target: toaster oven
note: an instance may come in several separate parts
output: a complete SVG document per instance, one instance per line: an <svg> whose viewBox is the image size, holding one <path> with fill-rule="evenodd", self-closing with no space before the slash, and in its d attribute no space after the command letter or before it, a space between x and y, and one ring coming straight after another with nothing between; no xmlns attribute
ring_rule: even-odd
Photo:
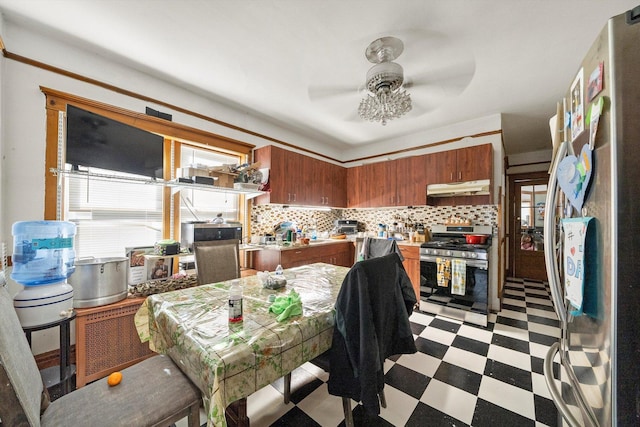
<svg viewBox="0 0 640 427"><path fill-rule="evenodd" d="M193 243L200 241L231 240L235 240L241 243L242 239L242 227L240 223L228 223L218 224L203 222L183 222L181 225L181 248L188 248L193 253Z"/></svg>

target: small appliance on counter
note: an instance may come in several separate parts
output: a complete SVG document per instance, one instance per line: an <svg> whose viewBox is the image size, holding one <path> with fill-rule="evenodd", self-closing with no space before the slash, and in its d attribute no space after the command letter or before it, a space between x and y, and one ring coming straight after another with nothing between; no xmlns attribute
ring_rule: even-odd
<svg viewBox="0 0 640 427"><path fill-rule="evenodd" d="M77 230L74 223L62 221L21 221L13 224L12 233L14 237L12 279L25 287L14 298L14 306L22 327L33 327L55 322L73 313L73 287L65 281L75 272L73 240Z"/></svg>
<svg viewBox="0 0 640 427"><path fill-rule="evenodd" d="M348 236L356 235L358 232L358 220L353 220L335 220L334 226L335 234L344 234Z"/></svg>
<svg viewBox="0 0 640 427"><path fill-rule="evenodd" d="M240 222L233 222L229 221L220 223L212 223L201 221L194 221L192 222L183 222L181 225L181 235L180 248L188 248L191 252L193 248L193 242L200 241L229 240L236 240L240 243L242 240L242 226Z"/></svg>

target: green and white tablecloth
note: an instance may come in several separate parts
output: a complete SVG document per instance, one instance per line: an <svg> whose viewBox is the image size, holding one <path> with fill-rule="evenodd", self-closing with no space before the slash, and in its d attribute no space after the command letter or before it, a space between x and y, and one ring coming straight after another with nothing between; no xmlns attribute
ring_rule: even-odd
<svg viewBox="0 0 640 427"><path fill-rule="evenodd" d="M160 353L168 354L202 391L208 418L208 426L225 426L225 409L230 403L248 396L329 349L331 345L334 321L334 305L343 280L349 268L318 263L286 270L287 287L276 290L264 289L257 275L240 279L243 288L244 320L238 324L228 323L228 292L230 281L174 291L149 296L136 317L139 335L143 341L148 337L151 348ZM281 322L276 321L277 315L269 312L269 294L285 295L293 288L301 295L304 313ZM148 327L143 321L148 310Z"/></svg>

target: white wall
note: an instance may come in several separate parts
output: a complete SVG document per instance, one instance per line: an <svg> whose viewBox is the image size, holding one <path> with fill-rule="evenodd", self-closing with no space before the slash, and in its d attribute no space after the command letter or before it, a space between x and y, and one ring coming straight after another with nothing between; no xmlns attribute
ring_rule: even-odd
<svg viewBox="0 0 640 427"><path fill-rule="evenodd" d="M0 55L0 256L2 256L2 242L6 241L2 224L4 224L4 217L5 205L3 195L4 181L3 166L4 150L2 141L4 141L3 133L4 135L4 111L2 99L3 99L3 80L6 59ZM0 35L2 35L4 31L4 21L0 15Z"/></svg>

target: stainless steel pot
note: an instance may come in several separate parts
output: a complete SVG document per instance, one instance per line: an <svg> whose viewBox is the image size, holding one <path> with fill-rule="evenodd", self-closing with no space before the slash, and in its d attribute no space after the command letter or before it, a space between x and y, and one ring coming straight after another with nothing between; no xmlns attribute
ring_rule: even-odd
<svg viewBox="0 0 640 427"><path fill-rule="evenodd" d="M75 266L75 271L68 279L68 281L74 289L73 304L74 308L84 308L110 304L126 298L128 291L127 275L128 267L128 258L124 257L106 257L104 258L97 258L79 259L74 262Z"/></svg>

